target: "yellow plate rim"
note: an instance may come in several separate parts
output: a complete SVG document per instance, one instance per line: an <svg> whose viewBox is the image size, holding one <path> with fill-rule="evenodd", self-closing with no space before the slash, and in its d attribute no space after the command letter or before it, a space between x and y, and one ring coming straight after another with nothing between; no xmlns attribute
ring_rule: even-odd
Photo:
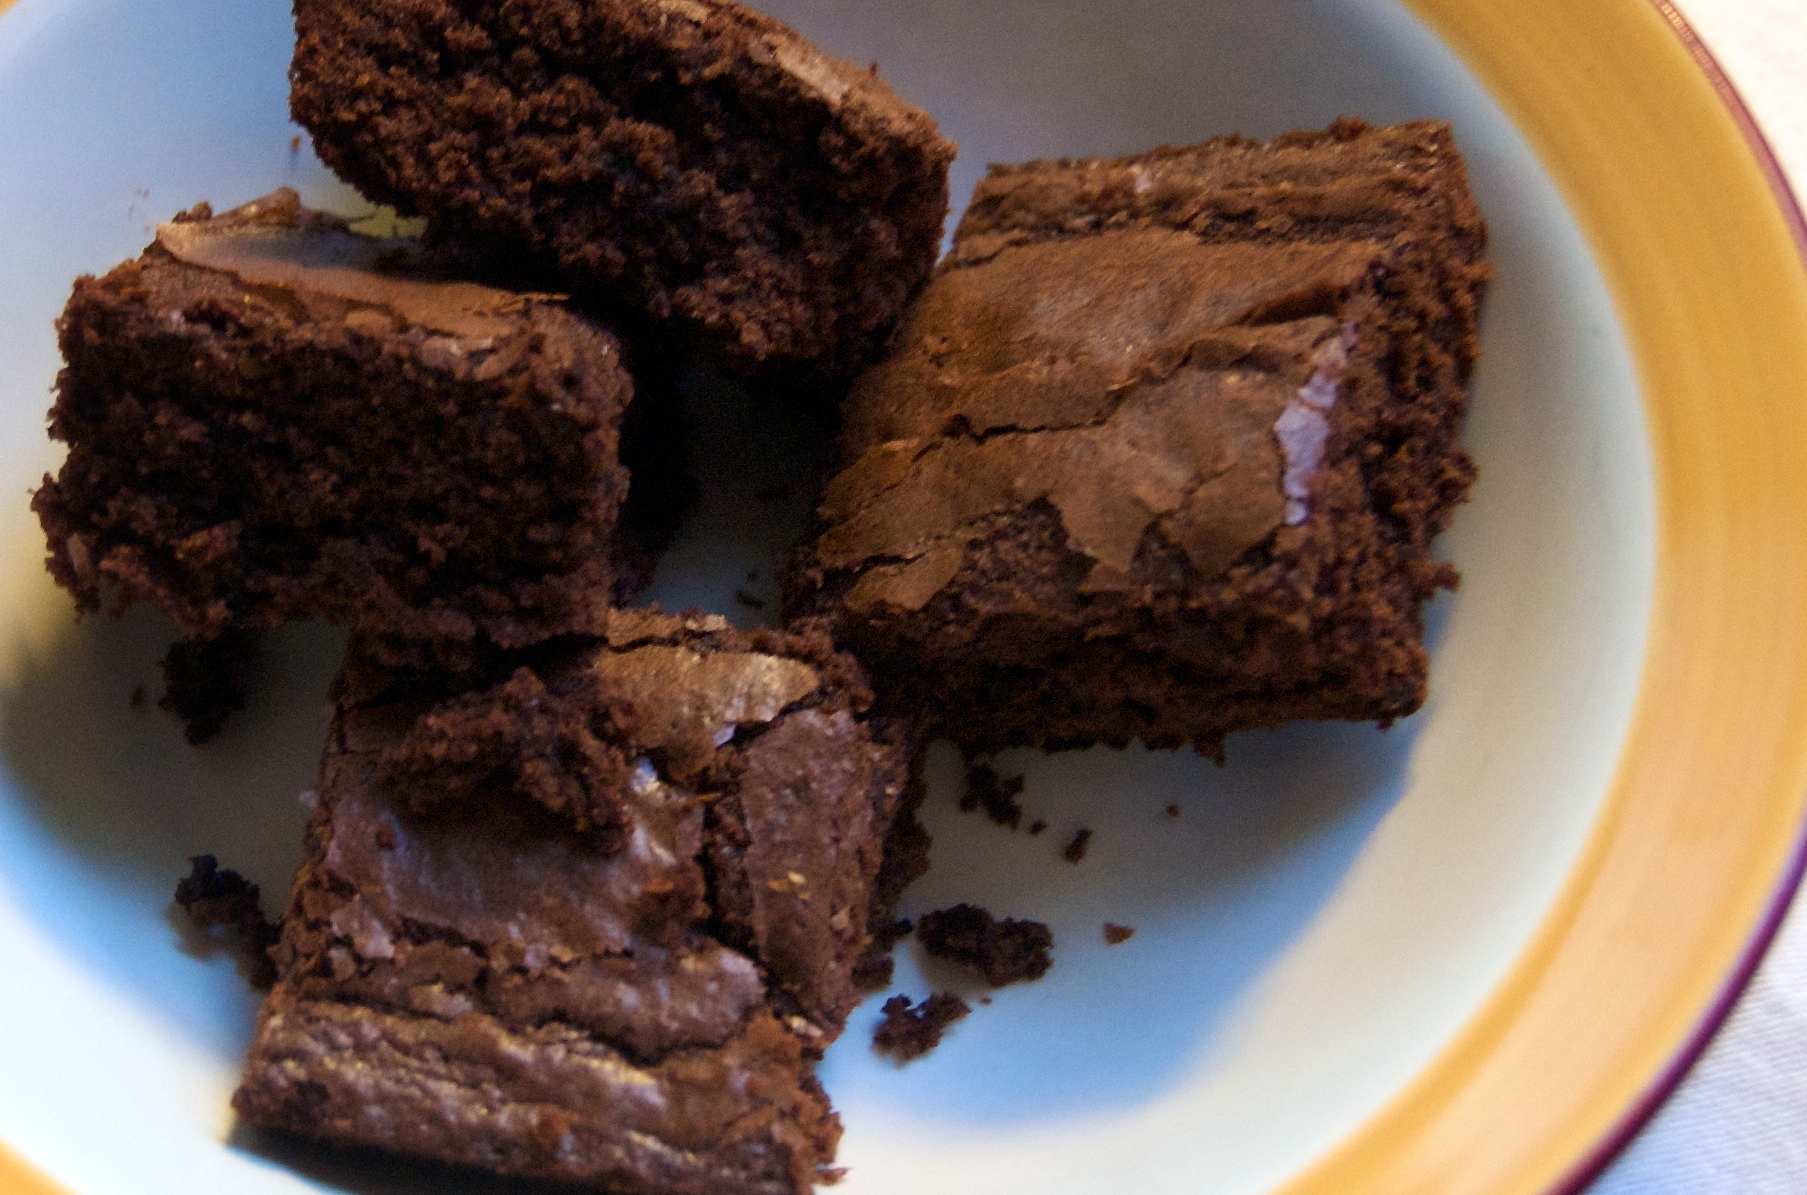
<svg viewBox="0 0 1807 1195"><path fill-rule="evenodd" d="M1791 861L1775 888L1770 905L1720 992L1678 1052L1603 1140L1573 1167L1567 1177L1552 1190L1551 1195L1576 1195L1600 1177L1648 1124L1687 1077L1729 1019L1777 937L1807 874L1807 822L1802 822ZM1801 261L1807 266L1807 211L1785 172L1776 152L1732 78L1684 14L1669 0L1649 0L1670 26L1713 87L1764 174L1789 229Z"/></svg>
<svg viewBox="0 0 1807 1195"><path fill-rule="evenodd" d="M1807 862L1807 619L1758 624L1750 616L1786 607L1807 612L1807 545L1775 510L1807 510L1807 425L1789 409L1786 378L1807 378L1807 220L1736 88L1669 0L1405 0L1479 76L1538 152L1588 235L1615 295L1644 388L1658 478L1658 592L1638 709L1606 807L1563 893L1506 979L1444 1051L1387 1107L1280 1191L1285 1195L1572 1195L1597 1177L1678 1084L1728 1015L1781 923ZM1646 808L1676 818L1670 833L1695 836L1705 879L1675 868L1676 852L1660 858L1676 888L1710 899L1687 946L1627 939L1641 909L1625 907L1623 831ZM1607 998L1597 994L1565 1006L1577 983L1630 960L1666 968L1655 999L1594 1054L1551 1052L1597 1022ZM1689 204L1669 180L1678 165L1712 179L1713 228L1685 227ZM65 1194L0 1141L0 1190L12 1195ZM1711 694L1750 695L1770 697L1755 748L1734 713L1698 713ZM1738 832L1688 820L1703 811L1677 796L1685 781L1722 780L1734 807L1709 809ZM1749 757L1730 767L1722 756L1682 759L1677 751L1703 735L1709 746L1744 748ZM1735 381L1740 399L1716 431L1700 417ZM1763 299L1737 306L1744 328L1728 335L1721 298ZM1625 136L1639 152L1597 153L1604 135ZM1714 539L1739 514L1756 524L1726 544ZM1664 288L1706 263L1708 280ZM1571 96L1551 85L1564 79L1592 81ZM1666 739L1679 716L1696 738ZM1671 899L1641 911L1646 922L1671 910ZM1694 332L1682 346L1664 344L1664 332ZM1663 114L1662 137L1638 126ZM1700 660L1728 648L1732 659Z"/></svg>

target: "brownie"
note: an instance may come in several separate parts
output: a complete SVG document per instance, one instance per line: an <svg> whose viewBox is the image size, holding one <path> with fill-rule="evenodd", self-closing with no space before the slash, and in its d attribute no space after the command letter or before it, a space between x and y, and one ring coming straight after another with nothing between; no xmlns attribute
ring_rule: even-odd
<svg viewBox="0 0 1807 1195"><path fill-rule="evenodd" d="M185 722L185 738L196 746L215 738L231 715L244 709L250 694L258 646L256 634L240 628L231 628L211 638L175 641L160 662L165 687L157 705Z"/></svg>
<svg viewBox="0 0 1807 1195"><path fill-rule="evenodd" d="M883 1018L874 1030L874 1049L893 1057L900 1064L923 1056L937 1047L950 1026L970 1014L971 1006L954 993L938 992L931 995L913 1009L908 996L898 995L887 1000L882 1008Z"/></svg>
<svg viewBox="0 0 1807 1195"><path fill-rule="evenodd" d="M543 652L483 690L457 692L461 678L373 665L357 643L335 687L335 714L306 845L276 955L281 977L261 1013L236 1109L253 1124L522 1176L583 1181L621 1192L804 1193L830 1164L841 1129L810 1068L857 1002L852 969L866 945L882 845L905 787L911 748L895 728L864 716L869 695L857 665L813 626L798 633L733 631L720 617L610 611L597 642Z"/></svg>
<svg viewBox="0 0 1807 1195"><path fill-rule="evenodd" d="M1458 439L1475 353L1486 234L1447 124L1424 122L1379 129L1351 120L1261 144L1235 136L1113 160L1065 160L992 167L959 227L953 251L907 317L887 358L859 379L846 403L841 470L825 491L820 539L791 582L789 609L822 612L869 668L886 707L914 712L975 755L1012 744L1051 747L1135 740L1220 754L1225 733L1306 717L1390 721L1415 711L1426 693L1421 602L1457 578L1429 552L1475 475Z"/></svg>
<svg viewBox="0 0 1807 1195"><path fill-rule="evenodd" d="M978 976L994 987L1041 979L1051 967L1052 932L1047 925L1036 921L994 917L987 909L967 904L924 914L916 928L917 939L930 956L949 960Z"/></svg>
<svg viewBox="0 0 1807 1195"><path fill-rule="evenodd" d="M232 869L220 868L214 855L202 855L190 857L190 874L178 881L172 900L198 931L207 932L217 929L234 931L247 980L256 988L268 990L276 979L270 951L278 939L277 928L267 920L260 903L260 887Z"/></svg>
<svg viewBox="0 0 1807 1195"><path fill-rule="evenodd" d="M1025 786L1025 777L1021 775L1004 778L987 762L968 763L965 774L965 788L959 800L959 808L964 813L982 809L991 822L1012 830L1019 829L1025 812L1019 798Z"/></svg>
<svg viewBox="0 0 1807 1195"><path fill-rule="evenodd" d="M66 462L32 499L49 541L51 571L85 609L149 601L170 616L184 636L205 644L233 630L321 616L448 659L486 642L506 649L585 629L613 576L611 553L627 479L618 459L619 427L633 388L614 335L555 300L444 278L441 263L410 240L361 237L335 218L308 211L286 189L215 218L204 205L164 226L142 256L99 279L81 278L58 326L64 359L49 431L70 446Z"/></svg>
<svg viewBox="0 0 1807 1195"><path fill-rule="evenodd" d="M783 24L730 0L392 0L297 0L291 108L328 166L373 198L429 220L429 236L502 261L549 271L579 298L630 307L684 346L742 368L762 364L846 370L869 353L934 266L947 207L947 169L955 151L927 115L898 98L875 72L828 56Z"/></svg>

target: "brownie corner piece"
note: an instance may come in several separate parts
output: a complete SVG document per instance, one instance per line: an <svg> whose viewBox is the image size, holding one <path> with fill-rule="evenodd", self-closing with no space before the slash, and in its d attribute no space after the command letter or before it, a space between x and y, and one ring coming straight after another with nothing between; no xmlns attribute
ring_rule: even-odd
<svg viewBox="0 0 1807 1195"><path fill-rule="evenodd" d="M887 723L867 716L857 666L812 635L737 632L715 616L609 611L596 641L536 655L510 672L481 678L389 669L354 654L341 684L306 849L277 947L278 985L262 1011L235 1107L251 1123L511 1175L581 1182L635 1195L698 1191L798 1195L829 1176L840 1125L811 1070L857 999L854 969L868 942L884 840L905 792L909 744Z"/></svg>
<svg viewBox="0 0 1807 1195"><path fill-rule="evenodd" d="M534 0L517 4L369 4L358 0L297 0L291 107L327 164L370 196L427 217L432 237L534 263L581 297L638 312L666 333L737 368L798 366L847 373L873 351L935 262L947 209L947 173L954 151L926 114L898 97L875 73L823 53L792 29L734 0Z"/></svg>
<svg viewBox="0 0 1807 1195"><path fill-rule="evenodd" d="M1475 475L1459 441L1485 279L1485 229L1448 127L1433 121L1378 129L1352 120L1262 143L1235 137L1112 160L1060 160L996 167L979 186L949 256L905 319L887 357L858 380L846 404L841 471L826 488L820 539L790 588L791 608L819 611L869 668L886 707L920 713L970 751L1133 740L1219 752L1225 733L1306 717L1390 721L1415 711L1426 693L1421 602L1455 576L1429 552Z"/></svg>
<svg viewBox="0 0 1807 1195"><path fill-rule="evenodd" d="M307 210L287 188L217 217L203 206L161 227L143 255L100 278L80 278L58 325L64 360L50 417L51 435L69 445L65 462L32 499L48 539L51 571L85 608L147 600L171 616L184 636L204 644L230 631L317 616L416 643L516 645L582 629L614 576L611 562L627 477L618 460L619 424L634 389L614 334L546 296L513 292L447 278L438 259L410 240L361 237L335 218Z"/></svg>

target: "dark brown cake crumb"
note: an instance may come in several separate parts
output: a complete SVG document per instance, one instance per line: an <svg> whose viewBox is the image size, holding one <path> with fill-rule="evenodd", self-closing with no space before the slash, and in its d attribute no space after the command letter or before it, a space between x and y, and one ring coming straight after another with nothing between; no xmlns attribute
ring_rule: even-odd
<svg viewBox="0 0 1807 1195"><path fill-rule="evenodd" d="M166 688L158 706L185 721L185 737L190 744L199 745L217 736L229 716L244 709L250 691L250 668L255 656L255 636L235 627L209 640L180 640L173 643L160 664Z"/></svg>
<svg viewBox="0 0 1807 1195"><path fill-rule="evenodd" d="M269 951L281 935L279 926L271 923L260 908L260 888L232 869L220 869L214 855L191 856L191 873L177 883L173 900L197 928L204 930L219 928L236 929L248 981L259 990L269 990L277 975Z"/></svg>
<svg viewBox="0 0 1807 1195"><path fill-rule="evenodd" d="M917 929L917 938L931 956L948 959L984 978L993 987L1041 978L1051 966L1049 953L1054 941L1047 925L1030 920L996 919L988 910L968 904L963 904L924 915Z"/></svg>
<svg viewBox="0 0 1807 1195"><path fill-rule="evenodd" d="M971 1013L971 1006L953 993L934 993L913 1010L909 996L901 995L889 999L883 1006L884 1019L874 1032L874 1048L902 1063L921 1057L937 1046L949 1026Z"/></svg>
<svg viewBox="0 0 1807 1195"><path fill-rule="evenodd" d="M856 961L852 973L852 980L857 990L864 993L875 993L890 986L895 972L895 961L890 955L869 950Z"/></svg>
<svg viewBox="0 0 1807 1195"><path fill-rule="evenodd" d="M1038 836L1043 833L1048 829L1048 823L1044 820L1038 819L1029 826L1027 832L1032 836Z"/></svg>
<svg viewBox="0 0 1807 1195"><path fill-rule="evenodd" d="M1088 851L1093 832L1090 828L1083 828L1076 833L1073 838L1063 850L1063 857L1069 862L1075 864L1082 862Z"/></svg>
<svg viewBox="0 0 1807 1195"><path fill-rule="evenodd" d="M988 764L981 762L969 765L966 771L966 788L960 800L960 808L964 813L982 809L993 822L1013 830L1018 829L1025 813L1018 798L1023 790L1026 779L1020 775L1004 779Z"/></svg>
<svg viewBox="0 0 1807 1195"><path fill-rule="evenodd" d="M1103 926L1103 938L1109 946L1119 945L1129 940L1135 933L1135 928L1106 922Z"/></svg>
<svg viewBox="0 0 1807 1195"><path fill-rule="evenodd" d="M871 925L870 940L866 950L854 966L853 979L857 988L864 992L877 992L890 985L894 972L894 963L891 953L897 942L912 932L913 924L907 918L897 918L884 923Z"/></svg>
<svg viewBox="0 0 1807 1195"><path fill-rule="evenodd" d="M1180 815L1181 811L1176 804L1168 804L1164 811L1164 816L1169 819L1177 819Z"/></svg>

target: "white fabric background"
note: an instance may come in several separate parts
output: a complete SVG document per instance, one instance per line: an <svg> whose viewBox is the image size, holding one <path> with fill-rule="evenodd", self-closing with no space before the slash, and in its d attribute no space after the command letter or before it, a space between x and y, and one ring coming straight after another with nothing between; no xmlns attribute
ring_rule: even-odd
<svg viewBox="0 0 1807 1195"><path fill-rule="evenodd" d="M1807 908L1798 900L1779 938L1736 1011L1682 1087L1634 1143L1590 1191L1588 1195L1807 1195ZM1807 197L1807 0L1674 0L1738 86L1800 193Z"/></svg>

